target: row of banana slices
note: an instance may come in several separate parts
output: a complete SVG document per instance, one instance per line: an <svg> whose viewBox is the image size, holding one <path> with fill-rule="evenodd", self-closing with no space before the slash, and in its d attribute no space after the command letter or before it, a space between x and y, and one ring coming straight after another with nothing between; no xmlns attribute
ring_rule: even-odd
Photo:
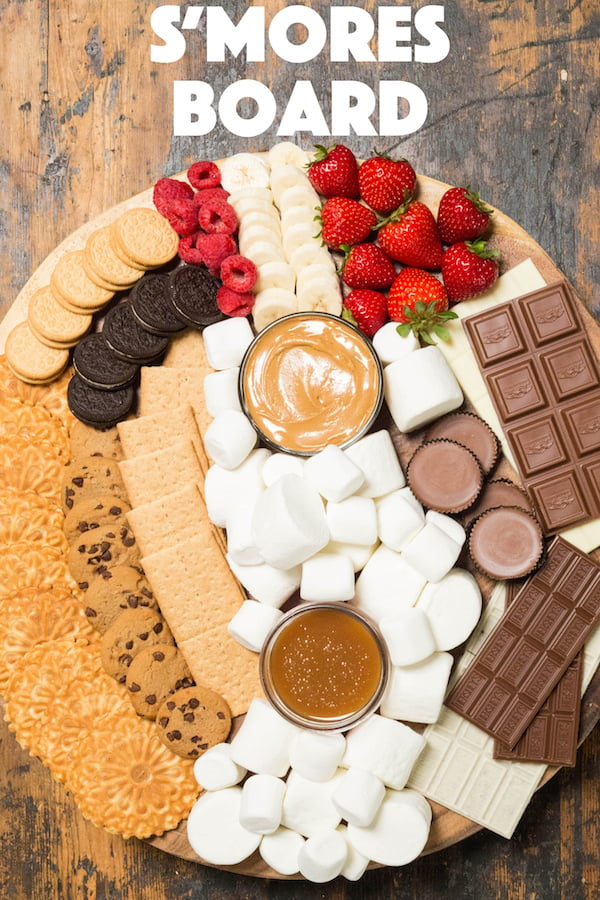
<svg viewBox="0 0 600 900"><path fill-rule="evenodd" d="M230 194L229 201L236 211L239 221L238 241L240 253L253 261L258 269L253 316L255 328L259 330L279 318L298 311L321 311L340 315L342 306L342 294L334 258L319 237L320 225L315 219L322 203L304 171L310 155L291 142L281 142L261 157L250 153L239 153L221 162L222 185Z"/></svg>

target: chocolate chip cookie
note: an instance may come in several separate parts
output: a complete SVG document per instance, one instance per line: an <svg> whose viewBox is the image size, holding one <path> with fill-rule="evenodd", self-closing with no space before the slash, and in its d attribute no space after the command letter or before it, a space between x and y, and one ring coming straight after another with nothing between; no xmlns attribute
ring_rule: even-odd
<svg viewBox="0 0 600 900"><path fill-rule="evenodd" d="M159 737L168 748L182 757L195 759L211 747L227 739L231 726L231 715L228 705L222 696L207 687L197 685L192 687L182 688L167 697L158 710L156 721Z"/></svg>

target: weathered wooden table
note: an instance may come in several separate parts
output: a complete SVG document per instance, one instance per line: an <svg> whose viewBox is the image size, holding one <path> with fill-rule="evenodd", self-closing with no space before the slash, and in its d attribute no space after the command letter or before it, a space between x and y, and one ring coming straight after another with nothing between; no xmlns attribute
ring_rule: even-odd
<svg viewBox="0 0 600 900"><path fill-rule="evenodd" d="M264 63L226 54L224 62L207 61L207 34L204 15L195 29L186 30L186 49L179 62L151 62L150 44L162 45L149 23L156 3L4 0L0 4L0 186L0 316L4 314L31 272L62 239L91 217L152 184L160 176L182 170L194 160L268 147L274 140L295 81L311 82L325 121L330 123L332 81L362 81L377 96L379 82L394 80L416 84L428 99L427 119L418 131L403 137L346 136L356 154L367 155L374 146L406 156L423 173L447 182L477 186L485 199L520 223L551 256L591 312L600 319L600 303L596 294L600 249L598 161L600 152L598 104L600 22L597 1L457 0L441 4L450 51L441 62L412 62L411 44L428 45L414 15L425 3L406 4L408 35L401 38L408 61L378 61L376 40L371 61L330 62L329 42L314 60L296 64L282 60L267 41ZM341 880L321 887L294 882L269 883L184 862L139 841L125 842L89 825L40 763L21 750L3 722L0 731L0 897L12 898L129 898L322 897L504 898L599 897L600 735L597 729L580 749L577 768L562 771L535 796L511 842L485 832L400 870L371 871L356 886ZM273 124L252 137L233 136L219 122L203 136L173 136L173 81L196 80L212 84L216 104L228 85L246 77L269 85L278 106ZM222 6L235 22L251 4L230 0ZM332 141L327 135L295 134L305 146ZM286 3L275 0L264 3L266 25ZM329 24L329 3L305 2ZM361 4L377 20L377 2Z"/></svg>

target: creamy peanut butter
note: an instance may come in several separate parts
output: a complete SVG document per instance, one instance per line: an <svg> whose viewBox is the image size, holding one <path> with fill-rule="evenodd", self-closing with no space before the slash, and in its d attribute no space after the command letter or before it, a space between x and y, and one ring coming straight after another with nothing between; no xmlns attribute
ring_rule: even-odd
<svg viewBox="0 0 600 900"><path fill-rule="evenodd" d="M249 349L241 368L240 387L245 410L268 442L293 453L312 454L331 444L345 446L366 430L376 415L381 404L381 368L375 353L368 342L359 331L337 316L315 313L299 313L274 322L260 333Z"/></svg>

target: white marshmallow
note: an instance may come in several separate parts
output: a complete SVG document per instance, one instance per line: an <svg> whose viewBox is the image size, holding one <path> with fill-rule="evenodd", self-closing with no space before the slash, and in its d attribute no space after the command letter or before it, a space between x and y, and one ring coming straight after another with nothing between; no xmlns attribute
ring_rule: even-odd
<svg viewBox="0 0 600 900"><path fill-rule="evenodd" d="M425 524L425 513L421 505L414 497L409 488L405 487L379 498L376 502L376 509L378 532L379 537L383 543L391 549L400 552Z"/></svg>
<svg viewBox="0 0 600 900"><path fill-rule="evenodd" d="M344 836L334 828L319 833L308 838L301 848L298 857L299 871L308 880L315 883L323 883L328 882L340 875L347 858L347 845Z"/></svg>
<svg viewBox="0 0 600 900"><path fill-rule="evenodd" d="M388 430L381 430L367 435L348 448L344 451L351 460L362 470L365 476L365 480L359 492L362 496L376 498L405 486L405 480L396 451Z"/></svg>
<svg viewBox="0 0 600 900"><path fill-rule="evenodd" d="M363 484L365 477L360 468L337 445L330 445L306 460L304 474L308 482L325 498L332 501L340 501L350 496Z"/></svg>
<svg viewBox="0 0 600 900"><path fill-rule="evenodd" d="M385 787L382 781L374 774L365 770L356 768L350 768L339 782L332 796L332 800L342 817L350 824L366 826L372 822L385 796Z"/></svg>
<svg viewBox="0 0 600 900"><path fill-rule="evenodd" d="M455 564L460 554L465 538L465 533L459 523L449 517L433 511L427 511L424 526L403 549L402 555L405 561L424 576L429 582L438 582L446 575Z"/></svg>
<svg viewBox="0 0 600 900"><path fill-rule="evenodd" d="M230 635L243 646L254 652L259 653L270 630L283 615L280 609L259 602L255 600L248 600L243 602L229 623L227 629Z"/></svg>
<svg viewBox="0 0 600 900"><path fill-rule="evenodd" d="M427 616L424 611L416 607L397 609L392 615L382 618L379 623L381 632L387 644L392 664L396 666L408 666L426 659L436 650L436 642Z"/></svg>
<svg viewBox="0 0 600 900"><path fill-rule="evenodd" d="M257 774L268 774L283 778L289 768L291 743L298 729L282 717L263 698L254 698L251 703L239 730L231 741L231 757L239 765Z"/></svg>
<svg viewBox="0 0 600 900"><path fill-rule="evenodd" d="M234 574L252 597L261 603L274 607L280 608L299 587L301 576L301 567L298 566L288 570L279 569L264 563L257 565L238 565L228 553L226 558Z"/></svg>
<svg viewBox="0 0 600 900"><path fill-rule="evenodd" d="M217 416L219 412L230 409L241 411L238 389L239 366L209 373L205 378L203 385L206 410L213 418Z"/></svg>
<svg viewBox="0 0 600 900"><path fill-rule="evenodd" d="M410 432L459 407L463 401L463 395L459 385L445 358L437 346L428 346L407 354L384 368L384 396L394 421L400 432Z"/></svg>
<svg viewBox="0 0 600 900"><path fill-rule="evenodd" d="M366 871L370 861L369 858L360 853L347 839L347 827L342 823L337 830L344 835L347 846L347 854L346 861L340 874L349 881L358 881Z"/></svg>
<svg viewBox="0 0 600 900"><path fill-rule="evenodd" d="M262 475L265 485L268 487L276 481L283 475L292 473L302 477L304 472L305 461L301 458L287 453L279 452L273 452L266 461L262 471Z"/></svg>
<svg viewBox="0 0 600 900"><path fill-rule="evenodd" d="M212 368L218 370L233 368L239 366L247 349L254 337L251 325L246 317L231 317L224 320L205 327L202 333L207 359Z"/></svg>
<svg viewBox="0 0 600 900"><path fill-rule="evenodd" d="M283 476L268 488L260 497L256 505L253 520L253 532L256 545L265 562L278 568L289 569L299 564L326 546L329 536L323 504L319 495L304 480L293 474Z"/></svg>
<svg viewBox="0 0 600 900"><path fill-rule="evenodd" d="M238 502L230 507L228 511L225 526L227 537L227 552L230 558L237 564L247 566L259 565L264 562L263 558L256 545L252 526L257 497L246 497L242 495Z"/></svg>
<svg viewBox="0 0 600 900"><path fill-rule="evenodd" d="M453 662L452 654L444 652L436 652L425 660L412 666L392 667L389 680L381 704L381 714L392 719L421 723L435 723L439 717Z"/></svg>
<svg viewBox="0 0 600 900"><path fill-rule="evenodd" d="M365 566L379 545L379 541L370 546L364 545L351 544L344 542L330 541L326 547L325 552L339 553L345 555L351 560L353 567L355 573L361 571Z"/></svg>
<svg viewBox="0 0 600 900"><path fill-rule="evenodd" d="M260 844L261 835L249 831L241 825L239 819L242 797L242 789L238 785L214 792L206 792L197 800L189 814L187 822L187 836L192 849L207 863L218 866L237 864L252 854Z"/></svg>
<svg viewBox="0 0 600 900"><path fill-rule="evenodd" d="M427 581L424 576L409 565L402 555L381 544L372 555L357 579L355 589L355 598L351 603L378 622L384 617L392 615L399 608L413 606Z"/></svg>
<svg viewBox="0 0 600 900"><path fill-rule="evenodd" d="M353 565L349 557L340 553L320 552L306 560L302 565L302 571L300 587L300 597L306 601L347 601L353 599L355 588L355 581Z"/></svg>
<svg viewBox="0 0 600 900"><path fill-rule="evenodd" d="M217 791L238 784L245 777L247 770L243 767L236 764L231 757L231 747L229 743L222 742L213 746L196 759L194 766L194 775L198 784L207 791Z"/></svg>
<svg viewBox="0 0 600 900"><path fill-rule="evenodd" d="M281 779L267 774L256 774L249 777L245 782L242 789L242 799L240 813L240 824L249 831L262 835L274 833L280 825L283 799L285 791L285 782Z"/></svg>
<svg viewBox="0 0 600 900"><path fill-rule="evenodd" d="M326 515L331 539L343 543L371 545L377 540L378 534L376 505L372 499L358 496L352 496L338 502L328 502L326 509Z"/></svg>
<svg viewBox="0 0 600 900"><path fill-rule="evenodd" d="M415 350L420 349L419 341L415 334L411 331L405 338L398 333L397 329L399 322L392 321L387 323L378 330L373 337L372 343L374 348L378 355L383 366L386 366L398 359Z"/></svg>
<svg viewBox="0 0 600 900"><path fill-rule="evenodd" d="M481 614L482 604L481 592L475 578L464 569L454 568L436 584L427 584L419 598L417 606L427 614L436 645L438 650L449 650L462 644L475 628Z"/></svg>
<svg viewBox="0 0 600 900"><path fill-rule="evenodd" d="M257 444L257 433L245 415L240 410L227 409L218 413L206 430L204 437L204 443L207 454L216 464L227 469L234 469L241 465Z"/></svg>
<svg viewBox="0 0 600 900"><path fill-rule="evenodd" d="M228 514L240 501L242 497L247 499L256 498L265 488L261 473L265 461L270 455L270 451L264 448L253 450L238 468L231 470L213 464L207 471L204 482L204 495L208 514L211 522L219 527L225 528Z"/></svg>
<svg viewBox="0 0 600 900"><path fill-rule="evenodd" d="M280 826L276 831L269 835L264 836L259 846L260 855L269 866L281 875L293 875L299 873L298 855L305 839L296 831Z"/></svg>
<svg viewBox="0 0 600 900"><path fill-rule="evenodd" d="M307 838L323 830L336 827L341 822L341 816L332 801L332 795L344 771L338 770L332 778L325 782L316 782L308 780L292 769L287 779L287 787L283 802L282 824L297 831Z"/></svg>
<svg viewBox="0 0 600 900"><path fill-rule="evenodd" d="M428 839L432 816L431 808L423 796L410 789L398 791L387 791L386 796L373 822L367 827L349 825L347 831L347 841L362 854L375 862L388 866L398 866L407 864L417 858L423 850Z"/></svg>
<svg viewBox="0 0 600 900"><path fill-rule="evenodd" d="M409 727L392 719L376 713L364 722L349 731L346 738L346 750L341 764L347 768L355 767L370 772L378 777L387 786L399 790L406 784L412 768L425 743L424 738Z"/></svg>
<svg viewBox="0 0 600 900"><path fill-rule="evenodd" d="M305 778L314 782L326 782L334 776L344 754L346 743L344 735L340 733L317 732L306 729L302 729L296 736L291 745L290 756L292 769Z"/></svg>

